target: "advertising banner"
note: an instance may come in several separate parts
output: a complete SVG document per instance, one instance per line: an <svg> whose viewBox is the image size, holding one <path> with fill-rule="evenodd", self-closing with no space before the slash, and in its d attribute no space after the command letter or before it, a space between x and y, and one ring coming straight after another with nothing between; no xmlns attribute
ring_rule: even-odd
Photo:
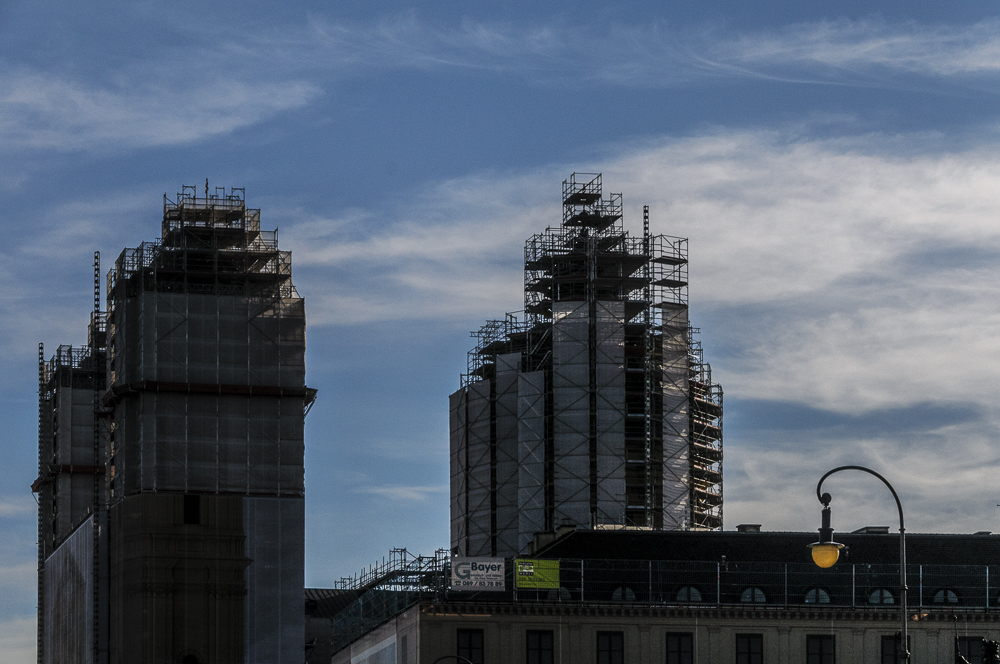
<svg viewBox="0 0 1000 664"><path fill-rule="evenodd" d="M515 587L521 589L558 589L560 585L559 560L549 560L515 559Z"/></svg>
<svg viewBox="0 0 1000 664"><path fill-rule="evenodd" d="M451 572L451 586L453 590L500 591L505 591L505 560L501 558L467 557L452 557Z"/></svg>

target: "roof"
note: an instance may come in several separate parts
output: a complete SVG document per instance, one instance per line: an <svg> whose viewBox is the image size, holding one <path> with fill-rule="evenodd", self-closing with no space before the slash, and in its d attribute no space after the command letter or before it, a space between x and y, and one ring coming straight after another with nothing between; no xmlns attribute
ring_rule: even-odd
<svg viewBox="0 0 1000 664"><path fill-rule="evenodd" d="M746 562L809 562L808 544L818 540L817 533L777 532L586 530L575 530L559 538L535 552L534 557L573 559L692 561L717 561L722 560ZM986 534L906 534L907 564L977 565L1000 564L1000 535ZM863 564L899 564L899 534L873 534L835 533L833 539L848 546L841 558L844 562Z"/></svg>
<svg viewBox="0 0 1000 664"><path fill-rule="evenodd" d="M353 602L361 594L356 590L328 589L305 588L306 614L311 617L322 618L331 618L344 608Z"/></svg>

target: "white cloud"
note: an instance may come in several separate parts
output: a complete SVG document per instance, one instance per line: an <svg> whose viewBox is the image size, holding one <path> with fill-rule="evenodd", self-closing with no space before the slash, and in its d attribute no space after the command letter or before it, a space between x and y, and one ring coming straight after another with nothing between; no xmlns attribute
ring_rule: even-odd
<svg viewBox="0 0 1000 664"><path fill-rule="evenodd" d="M303 81L253 80L249 77L199 76L181 76L179 72L145 81L150 72L135 72L112 85L68 79L59 74L21 69L0 76L0 137L9 149L22 148L64 151L146 147L189 143L224 134L258 122L281 112L304 105L317 94L317 87Z"/></svg>
<svg viewBox="0 0 1000 664"><path fill-rule="evenodd" d="M356 488L354 493L369 494L387 498L396 501L424 501L435 496L448 494L448 486L415 486L383 485L381 486L369 486Z"/></svg>
<svg viewBox="0 0 1000 664"><path fill-rule="evenodd" d="M736 366L722 372L730 389L759 398L809 400L817 406L845 410L885 407L927 398L963 400L973 383L981 390L1000 390L1000 377L990 370L990 361L1000 359L1000 261L963 262L963 257L981 251L1000 253L1000 232L994 222L1000 206L1000 161L988 150L900 158L864 150L863 141L785 141L773 134L734 134L675 142L629 155L605 167L605 179L635 199L651 203L657 227L691 238L692 299L696 307L737 308L754 319L746 334L727 332L743 350Z"/></svg>
<svg viewBox="0 0 1000 664"><path fill-rule="evenodd" d="M798 445L768 449L764 444L749 450L736 448L726 456L726 522L729 529L740 523L762 523L765 530L810 530L819 526L820 505L815 496L816 483L825 472L842 464L863 465L880 471L899 491L909 532L973 532L995 529L996 501L990 488L996 464L995 435L986 435L975 426L959 425L909 435L915 439L923 439L925 444L908 444L907 436L854 437L805 430L799 433ZM833 495L834 525L839 531L850 531L866 525L887 525L898 528L898 516L892 496L878 480L860 472L842 472L824 482L824 491Z"/></svg>
<svg viewBox="0 0 1000 664"><path fill-rule="evenodd" d="M19 617L0 621L0 650L3 654L4 662L11 664L33 664L36 660L36 621L34 617Z"/></svg>
<svg viewBox="0 0 1000 664"><path fill-rule="evenodd" d="M24 496L22 497L0 497L0 518L11 517L19 517L35 513L37 508L36 504L30 497Z"/></svg>
<svg viewBox="0 0 1000 664"><path fill-rule="evenodd" d="M728 54L731 61L753 64L779 65L793 63L806 65L812 63L832 68L843 69L878 67L931 75L948 76L959 74L1000 72L1000 40L997 20L989 20L971 25L938 25L926 26L914 23L891 25L881 22L840 20L809 24L792 25L771 33L744 36L719 50Z"/></svg>
<svg viewBox="0 0 1000 664"><path fill-rule="evenodd" d="M310 301L310 324L326 325L435 318L468 320L477 316L498 316L523 307L522 295L512 282L520 280L524 238L544 229L546 223L558 223L551 214L553 204L558 204L558 192L537 186L537 178L522 176L473 177L441 183L393 208L350 213L336 218L282 223L282 241L292 250L297 282ZM548 181L558 181L555 173L548 173ZM335 290L324 286L336 282Z"/></svg>

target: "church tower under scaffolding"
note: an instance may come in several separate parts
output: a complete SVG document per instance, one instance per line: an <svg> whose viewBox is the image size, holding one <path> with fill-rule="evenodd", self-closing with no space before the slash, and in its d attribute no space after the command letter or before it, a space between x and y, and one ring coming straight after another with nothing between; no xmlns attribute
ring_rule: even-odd
<svg viewBox="0 0 1000 664"><path fill-rule="evenodd" d="M161 238L123 251L107 276L107 309L100 311L99 256L95 255L94 307L86 346L60 346L49 361L39 346L39 474L31 489L38 494L38 661L42 664L67 662L177 664L301 663L304 638L304 417L316 394L305 385L305 307L292 282L290 252L279 250L277 231L260 230L260 210L246 208L242 189L208 191L202 197L187 185L173 201L164 196Z"/></svg>
<svg viewBox="0 0 1000 664"><path fill-rule="evenodd" d="M688 316L687 239L649 234L648 208L644 208L644 235L635 238L622 228L622 194L603 195L601 174L574 173L563 185L563 224L531 237L525 245L524 311L488 322L477 332L460 389L450 396L451 544L454 555L511 556L529 552L536 537L566 526L578 528L719 529L722 525L722 388L714 383Z"/></svg>

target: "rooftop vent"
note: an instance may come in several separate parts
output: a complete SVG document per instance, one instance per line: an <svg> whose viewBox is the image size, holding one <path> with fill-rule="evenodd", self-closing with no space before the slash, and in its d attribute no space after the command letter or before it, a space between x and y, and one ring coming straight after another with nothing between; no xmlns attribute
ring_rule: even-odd
<svg viewBox="0 0 1000 664"><path fill-rule="evenodd" d="M738 532L747 533L752 532L757 533L761 531L761 524L739 524L736 528Z"/></svg>
<svg viewBox="0 0 1000 664"><path fill-rule="evenodd" d="M889 526L866 526L852 532L852 534L889 534Z"/></svg>

